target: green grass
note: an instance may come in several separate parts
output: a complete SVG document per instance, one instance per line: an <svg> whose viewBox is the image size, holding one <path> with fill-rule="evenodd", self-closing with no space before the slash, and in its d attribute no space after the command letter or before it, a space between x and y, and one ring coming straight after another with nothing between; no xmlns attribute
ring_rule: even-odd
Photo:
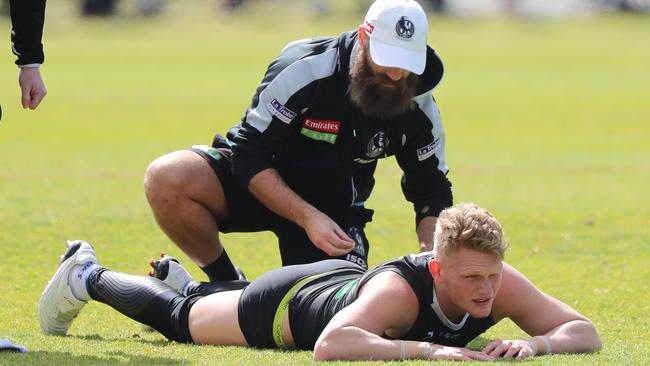
<svg viewBox="0 0 650 366"><path fill-rule="evenodd" d="M47 61L42 70L50 93L36 112L21 111L13 61L6 46L0 67L0 99L4 112L0 129L0 336L30 347L30 354L0 354L0 365L185 364L311 364L310 352L282 352L171 344L155 334L142 333L136 323L95 302L85 308L67 337L42 337L37 320L37 298L53 271L66 238L84 238L95 244L102 265L132 273L146 273L146 261L162 250L180 254L155 225L142 191L142 175L148 163L159 155L198 143L209 143L214 132L224 133L244 111L269 61L290 40L316 35L333 35L356 26L361 18L348 3L337 2L336 17L319 20L313 16L295 17L296 10L285 3L253 4L248 14L226 17L214 15L208 2L170 2L169 12L161 17L143 21L130 17L86 21L76 18L72 2L49 3L45 39ZM529 23L510 19L487 20L431 18L430 41L444 58L447 74L436 92L447 134L447 156L456 202L473 201L493 211L505 228L512 246L507 259L543 289L593 319L601 334L605 349L594 355L565 355L529 360L526 364L646 365L650 363L650 226L650 128L647 124L650 96L650 50L647 46L648 18L606 15L594 18ZM399 189L400 168L391 160L379 164L376 189L368 205L377 211L368 233L372 243L371 265L416 250L412 214ZM252 278L280 265L277 248L270 233L223 236L231 257ZM502 322L472 345L481 345L489 339L523 336L510 322ZM0 29L8 37L10 24L3 18ZM202 273L190 265L192 273L200 278Z"/></svg>

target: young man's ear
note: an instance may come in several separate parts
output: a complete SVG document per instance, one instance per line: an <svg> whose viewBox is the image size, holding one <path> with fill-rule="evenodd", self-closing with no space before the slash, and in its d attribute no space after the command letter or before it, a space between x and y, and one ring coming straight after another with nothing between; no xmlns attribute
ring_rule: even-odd
<svg viewBox="0 0 650 366"><path fill-rule="evenodd" d="M431 274L434 278L438 278L440 275L440 263L439 261L435 259L431 259L429 263L429 269Z"/></svg>

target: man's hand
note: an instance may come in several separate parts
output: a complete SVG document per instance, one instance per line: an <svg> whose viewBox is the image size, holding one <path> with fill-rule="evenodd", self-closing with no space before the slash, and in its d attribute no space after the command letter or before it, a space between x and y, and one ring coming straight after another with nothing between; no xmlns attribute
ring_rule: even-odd
<svg viewBox="0 0 650 366"><path fill-rule="evenodd" d="M47 93L45 85L41 77L40 72L38 67L21 67L19 74L19 84L21 88L22 95L21 98L21 102L24 109L28 108L33 110L38 107L38 106Z"/></svg>
<svg viewBox="0 0 650 366"><path fill-rule="evenodd" d="M509 359L514 358L519 360L528 357L536 355L536 351L528 341L524 340L497 340L488 344L488 345L481 351L493 357L501 357Z"/></svg>
<svg viewBox="0 0 650 366"><path fill-rule="evenodd" d="M347 236L345 232L329 217L305 201L286 185L275 169L268 168L255 175L249 183L249 189L263 204L277 214L294 222L304 229L313 244L330 256L338 256L346 254L354 248L355 242Z"/></svg>
<svg viewBox="0 0 650 366"><path fill-rule="evenodd" d="M433 250L434 237L434 233L437 220L436 217L429 216L422 219L419 223L416 228L416 232L419 242L419 246L420 252L424 252Z"/></svg>
<svg viewBox="0 0 650 366"><path fill-rule="evenodd" d="M433 243L421 242L420 243L420 248L419 246L420 253L424 252L428 252L433 250Z"/></svg>
<svg viewBox="0 0 650 366"><path fill-rule="evenodd" d="M349 252L354 248L355 242L332 220L326 215L320 211L314 210L305 223L303 227L309 238L315 246L323 251L330 256L338 256L343 255Z"/></svg>
<svg viewBox="0 0 650 366"><path fill-rule="evenodd" d="M434 344L430 347L433 347L433 351L429 354L429 359L448 360L468 361L475 360L487 361L491 361L495 360L495 357L490 355L483 352L475 351L465 348L451 347Z"/></svg>

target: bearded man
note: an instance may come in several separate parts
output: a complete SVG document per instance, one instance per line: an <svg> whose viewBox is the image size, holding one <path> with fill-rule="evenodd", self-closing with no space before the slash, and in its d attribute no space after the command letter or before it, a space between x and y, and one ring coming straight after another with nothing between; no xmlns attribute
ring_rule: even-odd
<svg viewBox="0 0 650 366"><path fill-rule="evenodd" d="M430 92L442 79L443 65L435 51L427 45L428 21L422 8L414 0L377 0L372 4L359 28L336 37L310 38L289 43L270 65L240 124L232 128L225 138L216 135L211 146L196 145L190 150L173 152L157 159L148 167L145 177L145 192L159 226L213 281L238 279L238 274L225 251L217 233L271 231L278 237L283 265L308 263L331 258L339 258L367 267L369 244L363 229L374 213L364 205L373 188L377 160L394 155L403 171L401 182L404 197L414 205L419 250L431 250L436 219L441 210L452 205L451 183L446 177L448 170L444 157L445 137L438 108Z"/></svg>

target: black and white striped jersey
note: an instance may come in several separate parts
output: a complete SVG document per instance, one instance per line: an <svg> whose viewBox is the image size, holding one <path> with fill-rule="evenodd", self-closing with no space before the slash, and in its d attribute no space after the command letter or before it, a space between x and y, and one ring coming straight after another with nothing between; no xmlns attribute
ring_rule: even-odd
<svg viewBox="0 0 650 366"><path fill-rule="evenodd" d="M366 117L348 99L349 70L358 32L352 31L333 37L305 39L288 44L270 65L240 124L229 130L227 137L233 152L233 173L246 187L251 178L264 169L274 167L289 186L304 199L325 212L363 205L374 187L374 173L378 159L394 155L403 172L401 183L406 199L413 202L418 220L425 216L437 216L442 209L452 204L451 184L446 177L448 170L445 160L445 136L438 109L431 92L442 78L443 64L433 49L428 49L426 70L419 78L418 94L414 99L418 107L392 119L383 120Z"/></svg>
<svg viewBox="0 0 650 366"><path fill-rule="evenodd" d="M44 60L43 46L41 42L44 22L45 4L45 0L10 0L10 9L12 24L11 40L12 48L12 52L18 57L16 61L16 65L38 64L42 64Z"/></svg>
<svg viewBox="0 0 650 366"><path fill-rule="evenodd" d="M414 323L407 333L400 337L401 339L425 341L448 346L462 347L494 325L496 325L491 315L484 318L474 318L467 312L458 323L453 323L443 312L438 302L435 289L435 283L429 269L429 262L433 257L431 253L423 253L403 256L395 260L383 263L365 274L350 294L350 300L356 299L359 294L359 289L377 274L387 271L393 271L405 279L413 290L418 299L419 309L418 315Z"/></svg>
<svg viewBox="0 0 650 366"><path fill-rule="evenodd" d="M466 313L460 322L454 323L442 312L436 296L434 279L430 273L428 264L432 257L431 253L424 253L417 255L408 255L383 263L364 273L360 268L344 261L325 261L319 262L321 266L330 265L326 272L304 284L292 297L289 304L289 312L292 334L297 347L301 349L312 349L320 335L331 320L337 313L358 299L362 287L378 274L389 271L397 274L407 281L418 300L418 315L408 332L398 338L405 340L424 341L447 346L464 347L472 340L484 332L495 324L491 315L484 318L475 318ZM284 267L283 271L291 271L290 267Z"/></svg>

